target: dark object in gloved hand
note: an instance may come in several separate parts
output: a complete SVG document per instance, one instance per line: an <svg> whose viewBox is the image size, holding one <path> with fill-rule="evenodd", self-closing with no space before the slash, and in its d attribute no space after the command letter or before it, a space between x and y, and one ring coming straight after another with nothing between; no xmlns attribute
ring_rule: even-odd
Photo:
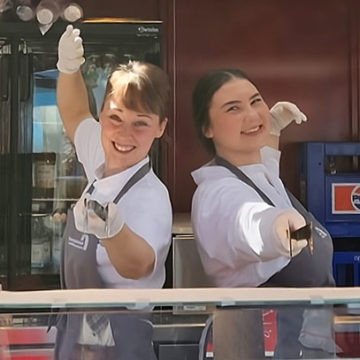
<svg viewBox="0 0 360 360"><path fill-rule="evenodd" d="M101 218L102 220L106 222L107 221L108 213L108 205L104 206L95 200L85 200L86 204L86 208L89 210L93 210L95 214Z"/></svg>
<svg viewBox="0 0 360 360"><path fill-rule="evenodd" d="M312 232L313 226L311 221L310 223L294 231L290 232L290 242L291 244L291 239L297 240L301 240L306 239L308 243L307 247L309 248L309 251L312 256L313 254L314 248L314 244L312 234ZM292 258L292 248L290 245L290 254Z"/></svg>

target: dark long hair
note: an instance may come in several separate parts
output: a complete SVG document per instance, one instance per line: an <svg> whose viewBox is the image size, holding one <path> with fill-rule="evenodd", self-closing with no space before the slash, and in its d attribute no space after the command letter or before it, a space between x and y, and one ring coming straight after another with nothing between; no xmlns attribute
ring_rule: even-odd
<svg viewBox="0 0 360 360"><path fill-rule="evenodd" d="M192 97L193 117L197 135L204 145L207 151L214 155L216 152L212 139L207 138L204 134L208 128L209 124L209 107L214 93L225 84L230 81L236 79L243 79L247 80L256 86L246 73L238 69L219 69L217 70L213 70L203 75L198 81L193 92Z"/></svg>

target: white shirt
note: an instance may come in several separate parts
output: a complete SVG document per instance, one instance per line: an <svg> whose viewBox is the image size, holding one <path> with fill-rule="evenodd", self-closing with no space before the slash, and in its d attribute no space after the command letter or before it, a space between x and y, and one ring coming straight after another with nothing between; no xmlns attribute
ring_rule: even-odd
<svg viewBox="0 0 360 360"><path fill-rule="evenodd" d="M279 254L273 244L276 240L273 230L273 220L285 210L293 208L279 177L279 166L280 152L269 147L264 147L261 151L262 163L243 166L239 167L270 199L276 207L273 207L264 202L255 190L240 180L224 166L204 166L191 173L198 186L193 197L192 206L192 222L199 253L206 273L216 286L223 287L251 287L258 286L266 281L289 263L290 259Z"/></svg>
<svg viewBox="0 0 360 360"><path fill-rule="evenodd" d="M98 245L96 255L98 271L107 288L161 288L165 280L165 262L171 241L172 217L172 211L168 191L152 170L134 185L118 202L117 207L127 226L134 232L141 237L153 248L155 255L155 265L152 273L145 277L135 280L121 277L112 265L105 249L101 244ZM100 202L112 201L117 195L130 177L144 164L150 159L146 158L130 168L117 174L101 179L104 160L104 154L101 142L101 131L100 124L93 119L86 119L80 123L76 131L74 141L78 159L82 163L89 182L97 179L94 185L93 197Z"/></svg>

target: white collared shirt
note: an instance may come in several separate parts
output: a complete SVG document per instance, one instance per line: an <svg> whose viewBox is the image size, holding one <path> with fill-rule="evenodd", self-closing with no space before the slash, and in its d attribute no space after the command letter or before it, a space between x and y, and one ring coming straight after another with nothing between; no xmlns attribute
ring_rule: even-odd
<svg viewBox="0 0 360 360"><path fill-rule="evenodd" d="M146 241L153 248L155 255L155 263L153 272L147 276L137 280L125 278L119 275L111 263L105 248L99 243L96 255L99 273L107 288L161 288L165 280L165 262L171 241L172 215L171 205L167 189L152 170L133 186L121 199L117 204L118 210L129 228ZM101 179L102 173L101 167L104 162L104 153L101 144L101 129L99 123L92 119L86 119L80 123L76 131L74 141L78 158L84 167L89 183L96 179L92 196L100 202L112 201L117 195L129 178L144 164L149 161L148 157L126 170L114 175Z"/></svg>
<svg viewBox="0 0 360 360"><path fill-rule="evenodd" d="M293 209L279 176L279 166L280 152L268 147L261 149L262 163L243 166L239 168L273 201L275 208L269 205L263 201L256 191L240 180L224 166L204 166L191 173L197 186L192 203L192 223L199 252L205 271L216 286L223 287L258 286L266 281L289 263L289 258L279 255L274 245L273 220L286 209Z"/></svg>

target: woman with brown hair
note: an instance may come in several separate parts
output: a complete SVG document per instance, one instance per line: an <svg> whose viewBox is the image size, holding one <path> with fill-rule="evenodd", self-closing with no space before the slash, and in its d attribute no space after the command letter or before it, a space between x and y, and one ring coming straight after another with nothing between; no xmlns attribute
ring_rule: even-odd
<svg viewBox="0 0 360 360"><path fill-rule="evenodd" d="M169 95L169 83L166 73L156 65L134 61L119 66L109 77L103 103L97 122L90 113L86 88L79 68L84 62L82 41L79 30L69 25L59 41L58 51L59 59L57 65L59 72L57 95L58 108L67 135L74 144L78 158L83 166L89 183L74 208L69 210L63 243L63 252L61 273L62 287L67 289L90 288L161 288L165 280L165 263L171 239L172 213L168 191L152 170L148 154L154 140L163 135L167 122L166 112ZM152 346L152 328L149 320L139 315L128 314L108 317L63 317L58 325L56 355L58 359L87 359L94 355L96 359L108 359L147 360L156 358ZM102 326L95 327L100 321Z"/></svg>

